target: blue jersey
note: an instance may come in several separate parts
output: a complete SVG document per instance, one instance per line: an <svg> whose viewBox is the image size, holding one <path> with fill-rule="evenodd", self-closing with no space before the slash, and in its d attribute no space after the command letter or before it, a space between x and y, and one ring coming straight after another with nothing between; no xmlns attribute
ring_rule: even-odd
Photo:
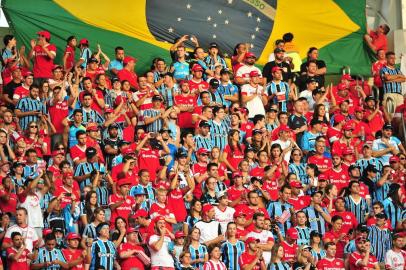
<svg viewBox="0 0 406 270"><path fill-rule="evenodd" d="M113 270L114 268L114 261L117 255L116 249L114 244L111 240L104 241L100 239L98 239L92 244L91 251L91 259L90 270L100 270L98 269Z"/></svg>
<svg viewBox="0 0 406 270"><path fill-rule="evenodd" d="M222 69L227 69L226 61L221 57L218 55L217 55L215 60L212 56L209 55L205 57L204 62L210 70L214 70L216 66L216 65L221 64Z"/></svg>
<svg viewBox="0 0 406 270"><path fill-rule="evenodd" d="M40 112L44 114L46 114L45 108L40 100L36 99L32 99L31 97L26 97L19 100L15 108L15 109L20 111L23 112L36 112L34 111ZM26 116L19 117L19 124L22 130L26 130L30 122L37 122L41 119L36 115L28 115Z"/></svg>
<svg viewBox="0 0 406 270"><path fill-rule="evenodd" d="M267 208L268 213L271 218L275 218L277 216L281 216L283 212L288 211L290 214L290 208L294 208L291 204L287 203L282 203L279 201L273 201L275 202L270 202ZM285 223L283 224L277 222L277 224L283 236L284 235L285 237L285 233L292 225L290 219L287 219Z"/></svg>
<svg viewBox="0 0 406 270"><path fill-rule="evenodd" d="M267 270L290 270L291 268L291 267L287 262L279 261L281 262L270 263L268 266Z"/></svg>
<svg viewBox="0 0 406 270"><path fill-rule="evenodd" d="M302 184L306 184L305 182L307 181L308 183L308 176L307 178L306 168L307 164L305 163L296 164L292 162L293 163L289 163L288 170L289 168L289 173L295 173L297 177L297 178Z"/></svg>
<svg viewBox="0 0 406 270"><path fill-rule="evenodd" d="M318 133L314 134L308 131L305 131L301 139L300 146L303 151L315 151L315 146L316 138L323 135L320 133Z"/></svg>
<svg viewBox="0 0 406 270"><path fill-rule="evenodd" d="M158 133L163 127L163 123L164 125L163 119L159 118L147 125L146 126L146 130L147 132L151 132ZM143 111L143 115L144 119L147 118L152 118L156 117L162 113L160 112L162 111L151 108Z"/></svg>
<svg viewBox="0 0 406 270"><path fill-rule="evenodd" d="M386 81L384 76L387 74L392 75L402 75L402 73L400 69L395 67L396 68L387 67L389 66L385 66L380 70L380 74L383 84L383 86L384 94L391 93L396 93L401 95L402 93L402 83L400 82L390 82Z"/></svg>
<svg viewBox="0 0 406 270"><path fill-rule="evenodd" d="M383 139L378 139L373 141L372 150L374 151L378 151L386 149L388 149L388 147L386 143L381 140ZM388 141L389 145L394 146L395 150L399 150L399 147L398 147L401 143L399 139L397 137L391 136ZM389 152L377 158L382 162L383 165L389 165L389 158L393 155L391 154L393 153Z"/></svg>
<svg viewBox="0 0 406 270"><path fill-rule="evenodd" d="M240 270L240 265L239 267L238 259L242 254L245 250L245 246L244 242L238 240L235 244L233 244L228 241L224 242L221 247L222 259L228 270Z"/></svg>
<svg viewBox="0 0 406 270"><path fill-rule="evenodd" d="M174 84L174 86L170 88L163 84L158 89L159 93L161 94L164 100L166 107L172 107L175 105L174 100L175 95L179 94L180 92L179 88L177 84Z"/></svg>
<svg viewBox="0 0 406 270"><path fill-rule="evenodd" d="M78 164L75 170L74 174L75 178L77 176L81 176L89 174L93 171L95 170L100 172L100 174L104 174L106 171L105 167L102 163L94 162L96 163L83 162ZM83 191L84 187L87 186L92 185L91 180L90 178L86 178L79 183L81 191Z"/></svg>
<svg viewBox="0 0 406 270"><path fill-rule="evenodd" d="M210 134L208 137L204 137L199 134L194 136L195 148L198 149L203 148L208 150L211 151L213 147L212 144L212 139L210 136Z"/></svg>
<svg viewBox="0 0 406 270"><path fill-rule="evenodd" d="M188 79L189 74L189 63L187 62L176 62L172 64L172 65L174 69L173 75L176 80L181 80Z"/></svg>
<svg viewBox="0 0 406 270"><path fill-rule="evenodd" d="M386 215L389 219L391 223L392 228L396 228L398 223L402 221L402 207L395 204L391 198L389 197L388 197L384 200L383 201L384 211Z"/></svg>
<svg viewBox="0 0 406 270"><path fill-rule="evenodd" d="M78 144L77 138L76 137L76 133L80 130L87 132L86 131L86 127L82 125L81 125L77 127L74 125L72 125L69 129L69 133L68 137L69 143L69 148L70 148Z"/></svg>
<svg viewBox="0 0 406 270"><path fill-rule="evenodd" d="M146 199L141 203L140 208L144 209L148 211L150 210L152 204L155 203L155 190L152 186L150 182L147 186L143 186L140 184L136 185L138 186L133 186L130 190L129 195L134 197L135 195L135 191L138 189L142 188L144 192L145 194L146 192Z"/></svg>
<svg viewBox="0 0 406 270"><path fill-rule="evenodd" d="M318 261L326 257L326 251L323 249L322 249L318 252L316 252L316 251L312 249L311 252L313 258L317 261Z"/></svg>
<svg viewBox="0 0 406 270"><path fill-rule="evenodd" d="M87 224L84 230L83 229L82 237L91 239L96 240L97 238L96 226L92 223L88 223L90 224Z"/></svg>
<svg viewBox="0 0 406 270"><path fill-rule="evenodd" d="M81 66L84 70L85 68L86 70L87 64L88 59L90 59L92 54L90 49L88 48L84 48L82 52L81 50L80 60L81 59L85 61L81 64Z"/></svg>
<svg viewBox="0 0 406 270"><path fill-rule="evenodd" d="M213 147L217 147L222 151L225 147L228 144L227 139L229 128L225 121L223 121L219 123L214 121L215 120L211 120L209 121L210 127L210 134L212 142Z"/></svg>
<svg viewBox="0 0 406 270"><path fill-rule="evenodd" d="M232 96L238 93L238 87L230 82L226 84L224 84L220 83L219 87L218 87L216 92L217 92L222 96L224 97L224 95L230 95ZM226 101L224 98L223 103L228 109L231 105L231 101L227 100Z"/></svg>
<svg viewBox="0 0 406 270"><path fill-rule="evenodd" d="M303 209L303 210L306 215L309 224L312 231L316 231L323 235L324 235L326 231L326 227L327 223L323 217L319 212L315 210L313 206L309 206ZM328 210L324 207L322 207L324 213L328 214Z"/></svg>
<svg viewBox="0 0 406 270"><path fill-rule="evenodd" d="M123 62L120 60L115 59L111 61L108 68L111 72L112 69L117 69L115 70L119 71L123 69Z"/></svg>
<svg viewBox="0 0 406 270"><path fill-rule="evenodd" d="M366 199L361 197L359 203L355 202L351 195L344 197L345 206L346 210L352 212L355 216L357 218L358 224L364 223L366 220L366 216L369 212L369 206L366 200Z"/></svg>
<svg viewBox="0 0 406 270"><path fill-rule="evenodd" d="M383 168L383 164L382 163L379 159L375 158L372 158L368 159L361 159L356 161L356 165L360 168L360 174L363 175L364 171L369 164L373 165L378 171L373 179L370 179L375 183L377 183L380 179L382 175ZM388 183L384 183L383 185L379 187L376 184L373 191L369 190L372 198L372 202L379 201L383 201L387 194L389 188L389 184Z"/></svg>
<svg viewBox="0 0 406 270"><path fill-rule="evenodd" d="M189 251L191 254L191 258L192 260L203 259L205 258L206 254L208 254L208 251L206 246L202 244L199 244L198 248L194 248L191 244L189 247ZM201 270L203 270L203 267L204 263L200 262L198 263L193 264L191 265L195 268L199 268Z"/></svg>
<svg viewBox="0 0 406 270"><path fill-rule="evenodd" d="M268 94L268 96L275 95L272 102L275 104L278 104L280 111L287 112L287 105L289 98L290 89L288 84L285 82L281 81L277 83L273 81L266 86L266 90Z"/></svg>
<svg viewBox="0 0 406 270"><path fill-rule="evenodd" d="M380 262L384 262L386 252L391 248L391 244L392 240L390 231L387 229L381 229L374 225L370 227L369 226L368 239L369 239L371 244L374 248L374 250L373 254L377 259Z"/></svg>
<svg viewBox="0 0 406 270"><path fill-rule="evenodd" d="M310 243L310 232L311 232L310 228L306 227L302 228L298 226L296 226L295 229L297 230L298 234L297 245L301 246L302 245L309 245Z"/></svg>
<svg viewBox="0 0 406 270"><path fill-rule="evenodd" d="M191 230L197 222L201 220L201 218L193 217L189 215L188 215L185 220L184 223L188 225L188 229Z"/></svg>
<svg viewBox="0 0 406 270"><path fill-rule="evenodd" d="M34 260L33 264L39 264L47 262L51 262L55 260L58 260L66 263L66 260L62 253L60 249L55 248L51 250L49 250L44 247L43 247L39 249L37 258ZM53 264L52 266L40 268L43 270L58 270L63 268L59 265Z"/></svg>

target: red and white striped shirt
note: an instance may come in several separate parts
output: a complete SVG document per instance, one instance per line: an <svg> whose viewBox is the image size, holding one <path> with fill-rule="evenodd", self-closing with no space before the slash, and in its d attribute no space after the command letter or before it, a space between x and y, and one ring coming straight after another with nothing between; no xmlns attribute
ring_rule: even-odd
<svg viewBox="0 0 406 270"><path fill-rule="evenodd" d="M225 264L221 261L217 261L210 260L206 262L203 267L204 270L227 270L227 268Z"/></svg>

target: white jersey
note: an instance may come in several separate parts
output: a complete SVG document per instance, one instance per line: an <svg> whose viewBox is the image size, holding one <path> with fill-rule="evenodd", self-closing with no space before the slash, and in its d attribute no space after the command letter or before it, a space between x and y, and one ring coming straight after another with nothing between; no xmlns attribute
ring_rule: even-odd
<svg viewBox="0 0 406 270"><path fill-rule="evenodd" d="M20 202L19 206L24 208L27 210L28 214L27 221L29 226L33 228L43 228L44 226L43 219L43 215L40 204L40 201L43 196L41 192L37 191L34 195L27 195L25 199L25 200Z"/></svg>
<svg viewBox="0 0 406 270"><path fill-rule="evenodd" d="M273 241L274 243L274 238L272 233L270 231L264 230L259 231L255 230L253 230L247 234L247 238L250 237L254 237L254 238L259 240L259 243L264 244L268 243L269 241ZM267 265L270 263L271 259L271 251L264 251L263 254L263 258L266 265Z"/></svg>
<svg viewBox="0 0 406 270"><path fill-rule="evenodd" d="M151 266L154 267L169 267L173 268L174 266L174 261L172 255L169 253L168 246L171 241L170 237L165 236L164 238L164 242L160 250L157 251L152 248L151 245L156 242L160 239L160 236L156 235L152 235L149 239L149 249L151 253Z"/></svg>
<svg viewBox="0 0 406 270"><path fill-rule="evenodd" d="M11 238L11 234L14 232L19 232L25 239L25 245L27 249L31 252L33 251L33 248L36 242L40 241L39 240L37 233L34 228L33 228L29 226L24 227L24 228L17 225L13 225L7 229L4 239L5 243L10 243L12 242Z"/></svg>
<svg viewBox="0 0 406 270"><path fill-rule="evenodd" d="M254 66L243 65L239 67L236 72L236 77L249 78L250 78L249 73L253 71L257 71L259 75L259 77L262 77L262 73L260 69L258 67Z"/></svg>
<svg viewBox="0 0 406 270"><path fill-rule="evenodd" d="M249 118L253 118L254 116L258 114L265 115L265 110L264 105L261 98L262 94L268 95L267 94L265 90L264 92L264 88L260 85L256 87L254 87L249 84L244 84L241 88L241 95L243 96L247 96L249 97L255 94L257 94L257 96L251 100L246 103L246 106L249 111Z"/></svg>
<svg viewBox="0 0 406 270"><path fill-rule="evenodd" d="M195 224L195 227L199 228L201 233L199 241L201 243L212 240L221 235L221 227L219 222L214 220L208 222L201 220Z"/></svg>
<svg viewBox="0 0 406 270"><path fill-rule="evenodd" d="M386 269L395 270L403 270L405 269L405 265L406 251L401 250L400 252L395 252L391 249L392 250L388 250L385 257L385 267Z"/></svg>
<svg viewBox="0 0 406 270"><path fill-rule="evenodd" d="M221 210L217 207L215 207L215 220L219 222L221 226L222 234L225 234L227 227L227 225L229 222L233 222L234 220L233 216L235 212L235 209L227 206L224 210L224 211Z"/></svg>

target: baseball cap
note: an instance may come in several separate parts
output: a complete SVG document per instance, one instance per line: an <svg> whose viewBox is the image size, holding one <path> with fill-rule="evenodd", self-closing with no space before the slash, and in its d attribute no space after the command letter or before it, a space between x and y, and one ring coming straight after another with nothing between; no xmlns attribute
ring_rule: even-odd
<svg viewBox="0 0 406 270"><path fill-rule="evenodd" d="M158 217L154 218L153 222L154 220L154 223L156 223L162 220L165 221L165 217L160 215L161 216L156 216Z"/></svg>
<svg viewBox="0 0 406 270"><path fill-rule="evenodd" d="M17 70L21 70L21 67L19 65L15 65L11 67L10 70L12 72L13 72Z"/></svg>
<svg viewBox="0 0 406 270"><path fill-rule="evenodd" d="M116 82L120 82L120 79L117 77L113 77L111 80L112 84L114 84Z"/></svg>
<svg viewBox="0 0 406 270"><path fill-rule="evenodd" d="M317 82L317 80L313 77L308 77L306 81L307 84L315 82Z"/></svg>
<svg viewBox="0 0 406 270"><path fill-rule="evenodd" d="M253 243L253 242L257 242L258 244L259 240L259 239L252 237L248 237L245 241L246 244Z"/></svg>
<svg viewBox="0 0 406 270"><path fill-rule="evenodd" d="M312 248L312 247L308 245L303 245L302 247L301 245L301 250L309 249L310 251Z"/></svg>
<svg viewBox="0 0 406 270"><path fill-rule="evenodd" d="M254 70L250 72L249 75L251 77L258 77L259 76L259 72L256 70Z"/></svg>
<svg viewBox="0 0 406 270"><path fill-rule="evenodd" d="M214 209L213 205L209 204L205 204L204 206L203 204L202 210L203 214L207 214L207 212L208 212L213 209Z"/></svg>
<svg viewBox="0 0 406 270"><path fill-rule="evenodd" d="M154 95L151 100L154 101L162 101L162 97L159 95Z"/></svg>
<svg viewBox="0 0 406 270"><path fill-rule="evenodd" d="M338 91L343 90L347 90L348 88L347 84L343 83L340 83L337 85L337 89Z"/></svg>
<svg viewBox="0 0 406 270"><path fill-rule="evenodd" d="M356 112L364 112L364 109L362 107L358 106L353 110Z"/></svg>
<svg viewBox="0 0 406 270"><path fill-rule="evenodd" d="M275 50L274 48L274 53L286 52L285 51L285 50L280 48L276 48Z"/></svg>
<svg viewBox="0 0 406 270"><path fill-rule="evenodd" d="M197 64L196 64L192 67L192 71L196 72L197 71L203 71L203 69L201 65Z"/></svg>
<svg viewBox="0 0 406 270"><path fill-rule="evenodd" d="M294 228L289 228L287 231L287 235L292 239L298 239L298 231Z"/></svg>
<svg viewBox="0 0 406 270"><path fill-rule="evenodd" d="M67 240L80 239L81 239L80 235L76 233L72 232L70 232L66 237Z"/></svg>
<svg viewBox="0 0 406 270"><path fill-rule="evenodd" d="M23 72L22 75L24 78L31 76L33 76L33 73L32 72L28 70L28 71Z"/></svg>
<svg viewBox="0 0 406 270"><path fill-rule="evenodd" d="M204 120L202 120L201 122L200 120L199 127L210 127L210 125L208 121Z"/></svg>
<svg viewBox="0 0 406 270"><path fill-rule="evenodd" d="M319 124L323 124L323 121L322 121L318 119L312 119L310 123L311 127L312 126Z"/></svg>
<svg viewBox="0 0 406 270"><path fill-rule="evenodd" d="M42 35L43 36L47 39L49 40L51 38L51 34L47 31L45 30L44 30L37 32L38 35Z"/></svg>
<svg viewBox="0 0 406 270"><path fill-rule="evenodd" d="M119 127L120 126L116 123L113 123L108 126L108 130L113 129L118 129Z"/></svg>
<svg viewBox="0 0 406 270"><path fill-rule="evenodd" d="M79 44L85 45L89 44L89 43L88 39L84 38L82 38L79 42Z"/></svg>
<svg viewBox="0 0 406 270"><path fill-rule="evenodd" d="M237 177L242 177L242 175L240 171L237 171L232 173L232 177L233 179Z"/></svg>
<svg viewBox="0 0 406 270"><path fill-rule="evenodd" d="M387 130L388 129L393 130L393 128L391 124L390 123L386 123L383 127L383 130Z"/></svg>
<svg viewBox="0 0 406 270"><path fill-rule="evenodd" d="M125 65L132 61L137 62L137 59L133 57L129 56L126 56L125 58L124 56L123 63Z"/></svg>
<svg viewBox="0 0 406 270"><path fill-rule="evenodd" d="M261 134L263 133L261 129L253 129L252 134L252 135Z"/></svg>
<svg viewBox="0 0 406 270"><path fill-rule="evenodd" d="M351 76L350 74L344 74L341 76L341 80L345 80L352 81L354 80Z"/></svg>
<svg viewBox="0 0 406 270"><path fill-rule="evenodd" d="M317 194L320 194L322 197L323 193L323 192L319 190L316 191L311 194L311 197L313 197Z"/></svg>
<svg viewBox="0 0 406 270"><path fill-rule="evenodd" d="M339 114L337 114L334 118L334 122L337 123L341 122L345 120L345 117L343 115Z"/></svg>
<svg viewBox="0 0 406 270"><path fill-rule="evenodd" d="M397 156L391 156L389 159L389 163L396 163L400 161L400 158Z"/></svg>
<svg viewBox="0 0 406 270"><path fill-rule="evenodd" d="M291 183L290 181L290 186L293 188L302 188L303 187L302 183L301 183L298 181L292 181Z"/></svg>
<svg viewBox="0 0 406 270"><path fill-rule="evenodd" d="M97 124L89 123L87 127L86 126L86 131L98 131L98 127Z"/></svg>
<svg viewBox="0 0 406 270"><path fill-rule="evenodd" d="M97 153L96 149L92 147L88 147L85 152L86 157L89 158L94 157Z"/></svg>
<svg viewBox="0 0 406 270"><path fill-rule="evenodd" d="M369 95L365 98L365 102L367 102L371 100L374 100L375 102L375 98L371 95Z"/></svg>
<svg viewBox="0 0 406 270"><path fill-rule="evenodd" d="M246 213L242 211L235 211L233 215L234 219L235 218L242 216L246 216Z"/></svg>
<svg viewBox="0 0 406 270"><path fill-rule="evenodd" d="M176 154L176 158L187 157L188 155L188 154L185 150L179 149Z"/></svg>
<svg viewBox="0 0 406 270"><path fill-rule="evenodd" d="M385 213L379 213L375 215L375 218L382 219L386 219L387 218Z"/></svg>
<svg viewBox="0 0 406 270"><path fill-rule="evenodd" d="M218 48L218 44L214 42L211 42L209 45L209 49L214 48Z"/></svg>
<svg viewBox="0 0 406 270"><path fill-rule="evenodd" d="M148 212L146 210L142 209L138 209L135 213L134 216L137 217L143 217L147 218L148 216Z"/></svg>
<svg viewBox="0 0 406 270"><path fill-rule="evenodd" d="M99 62L97 58L93 57L89 59L88 62L89 63L98 63Z"/></svg>
<svg viewBox="0 0 406 270"><path fill-rule="evenodd" d="M63 150L55 150L51 153L53 158L54 157L55 157L59 155L64 155L65 154Z"/></svg>
<svg viewBox="0 0 406 270"><path fill-rule="evenodd" d="M213 79L210 80L209 85L214 88L218 88L220 84L219 81L219 80L213 78Z"/></svg>
<svg viewBox="0 0 406 270"><path fill-rule="evenodd" d="M123 140L119 140L118 143L118 147L121 147L125 145L129 145L131 143L129 141Z"/></svg>
<svg viewBox="0 0 406 270"><path fill-rule="evenodd" d="M105 110L105 114L108 113L113 113L114 111L114 109L110 108L106 108Z"/></svg>
<svg viewBox="0 0 406 270"><path fill-rule="evenodd" d="M256 58L256 55L254 53L250 52L246 52L244 58L246 59L251 57Z"/></svg>
<svg viewBox="0 0 406 270"><path fill-rule="evenodd" d="M146 192L145 192L143 187L141 186L134 186L132 189L131 195L132 194L134 196L142 195L146 195Z"/></svg>
<svg viewBox="0 0 406 270"><path fill-rule="evenodd" d="M72 172L68 171L68 172L63 173L63 178L65 179L69 177L73 177L74 176Z"/></svg>
<svg viewBox="0 0 406 270"><path fill-rule="evenodd" d="M274 66L276 67L272 67L271 72L273 73L277 71L282 70L280 67Z"/></svg>
<svg viewBox="0 0 406 270"><path fill-rule="evenodd" d="M132 149L130 148L132 147L127 147L125 148L121 151L122 155L130 155L134 154L134 150Z"/></svg>
<svg viewBox="0 0 406 270"><path fill-rule="evenodd" d="M372 164L368 164L366 168L365 167L365 171L369 172L373 172L377 173L378 171L376 167Z"/></svg>
<svg viewBox="0 0 406 270"><path fill-rule="evenodd" d="M356 238L355 241L356 244L369 241L368 239L362 236L360 236Z"/></svg>
<svg viewBox="0 0 406 270"><path fill-rule="evenodd" d="M351 123L347 123L343 126L343 130L346 131L350 130L354 130L353 124Z"/></svg>
<svg viewBox="0 0 406 270"><path fill-rule="evenodd" d="M198 155L206 154L209 153L209 150L208 150L204 148L199 148L196 153Z"/></svg>
<svg viewBox="0 0 406 270"><path fill-rule="evenodd" d="M280 125L278 132L288 132L292 130L286 125Z"/></svg>
<svg viewBox="0 0 406 270"><path fill-rule="evenodd" d="M126 230L126 234L129 234L137 232L137 230L135 228L131 227Z"/></svg>
<svg viewBox="0 0 406 270"><path fill-rule="evenodd" d="M225 196L229 196L228 195L226 190L222 190L224 191L221 191L217 193L216 194L216 198L219 199Z"/></svg>
<svg viewBox="0 0 406 270"><path fill-rule="evenodd" d="M119 186L120 187L124 185L131 185L132 183L131 179L127 178L123 178L119 180L118 179L117 186Z"/></svg>
<svg viewBox="0 0 406 270"><path fill-rule="evenodd" d="M180 238L185 237L185 235L182 231L178 231L175 233L175 237L176 239Z"/></svg>
<svg viewBox="0 0 406 270"><path fill-rule="evenodd" d="M356 228L357 231L362 232L367 232L369 231L367 225L363 224L358 224Z"/></svg>
<svg viewBox="0 0 406 270"><path fill-rule="evenodd" d="M52 229L48 228L44 228L46 229L43 229L42 233L44 237L49 234L52 233Z"/></svg>

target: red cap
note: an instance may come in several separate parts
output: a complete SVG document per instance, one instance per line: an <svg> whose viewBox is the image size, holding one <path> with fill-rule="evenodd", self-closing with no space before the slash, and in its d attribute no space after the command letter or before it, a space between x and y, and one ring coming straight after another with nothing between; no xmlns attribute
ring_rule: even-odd
<svg viewBox="0 0 406 270"><path fill-rule="evenodd" d="M250 52L246 52L244 58L247 58L252 57L256 58L256 55L254 53Z"/></svg>
<svg viewBox="0 0 406 270"><path fill-rule="evenodd" d="M126 234L129 234L137 232L138 231L134 228L131 227L126 230Z"/></svg>
<svg viewBox="0 0 406 270"><path fill-rule="evenodd" d="M105 113L114 113L114 109L110 108L106 108L108 109L105 109Z"/></svg>
<svg viewBox="0 0 406 270"><path fill-rule="evenodd" d="M56 150L52 151L52 157L54 157L58 155L64 155L65 154L63 150Z"/></svg>
<svg viewBox="0 0 406 270"><path fill-rule="evenodd" d="M184 84L188 84L190 82L187 80L182 80L178 83L180 87L181 86Z"/></svg>
<svg viewBox="0 0 406 270"><path fill-rule="evenodd" d="M356 238L355 241L356 244L362 242L366 242L367 240L368 239L362 236L360 236Z"/></svg>
<svg viewBox="0 0 406 270"><path fill-rule="evenodd" d="M320 175L319 173L318 180L326 180L327 181L328 180L327 175L326 175L322 173Z"/></svg>
<svg viewBox="0 0 406 270"><path fill-rule="evenodd" d="M232 173L232 178L241 177L242 177L242 175L240 171L237 171Z"/></svg>
<svg viewBox="0 0 406 270"><path fill-rule="evenodd" d="M28 71L23 72L22 75L24 77L33 76L33 73L32 72L28 70Z"/></svg>
<svg viewBox="0 0 406 270"><path fill-rule="evenodd" d="M290 186L294 188L302 188L303 187L302 183L301 183L297 181L292 181L291 183L290 181Z"/></svg>
<svg viewBox="0 0 406 270"><path fill-rule="evenodd" d="M236 218L240 216L246 216L246 213L242 211L235 211L233 215L234 218Z"/></svg>
<svg viewBox="0 0 406 270"><path fill-rule="evenodd" d="M98 131L98 127L97 124L93 123L89 123L86 129L86 131Z"/></svg>
<svg viewBox="0 0 406 270"><path fill-rule="evenodd" d="M43 229L42 233L44 237L49 234L52 233L52 229L48 228L44 228L46 229Z"/></svg>
<svg viewBox="0 0 406 270"><path fill-rule="evenodd" d="M286 131L287 132L291 130L287 125L280 125L278 132Z"/></svg>
<svg viewBox="0 0 406 270"><path fill-rule="evenodd" d="M165 221L165 217L160 215L161 216L157 216L154 220L154 223L156 223L163 220L164 221Z"/></svg>
<svg viewBox="0 0 406 270"><path fill-rule="evenodd" d="M213 209L214 209L213 205L209 204L205 204L204 206L203 204L202 210L203 214L207 214L207 212L208 212Z"/></svg>
<svg viewBox="0 0 406 270"><path fill-rule="evenodd" d="M143 217L147 218L148 216L148 212L146 210L142 209L138 209L135 213L134 215L136 218L139 217Z"/></svg>
<svg viewBox="0 0 406 270"><path fill-rule="evenodd" d="M334 122L337 123L345 121L345 117L343 115L339 114L337 114L334 118Z"/></svg>
<svg viewBox="0 0 406 270"><path fill-rule="evenodd" d="M358 106L353 110L356 112L364 112L364 109L362 107Z"/></svg>
<svg viewBox="0 0 406 270"><path fill-rule="evenodd" d="M209 153L209 150L208 150L204 148L199 148L196 153L198 155L204 154L205 153Z"/></svg>
<svg viewBox="0 0 406 270"><path fill-rule="evenodd" d="M180 238L185 237L185 234L181 231L177 231L175 234L175 238Z"/></svg>
<svg viewBox="0 0 406 270"><path fill-rule="evenodd" d="M354 153L354 149L349 147L345 148L342 152L342 155L353 155Z"/></svg>
<svg viewBox="0 0 406 270"><path fill-rule="evenodd" d="M65 172L63 175L63 178L67 179L65 178L69 177L73 177L74 176L72 172L68 171L69 172Z"/></svg>
<svg viewBox="0 0 406 270"><path fill-rule="evenodd" d="M20 66L19 65L15 65L11 67L10 66L10 71L13 72L17 70L21 70Z"/></svg>
<svg viewBox="0 0 406 270"><path fill-rule="evenodd" d="M343 90L348 89L347 85L344 83L340 83L337 85L337 89L339 90Z"/></svg>
<svg viewBox="0 0 406 270"><path fill-rule="evenodd" d="M126 56L123 60L123 65L125 65L130 62L132 61L137 62L137 59L133 57L129 56Z"/></svg>
<svg viewBox="0 0 406 270"><path fill-rule="evenodd" d="M260 76L259 72L256 70L254 70L250 72L249 75L251 77L256 77Z"/></svg>
<svg viewBox="0 0 406 270"><path fill-rule="evenodd" d="M400 158L397 156L391 156L389 160L389 163L396 163L400 161Z"/></svg>
<svg viewBox="0 0 406 270"><path fill-rule="evenodd" d="M89 44L89 43L88 39L84 38L82 38L79 43L80 44L85 45Z"/></svg>
<svg viewBox="0 0 406 270"><path fill-rule="evenodd" d="M192 68L192 70L193 72L198 71L203 71L203 69L201 65L197 64L195 64Z"/></svg>
<svg viewBox="0 0 406 270"><path fill-rule="evenodd" d="M294 228L289 228L286 233L287 233L287 235L292 239L296 239L294 240L298 239L298 231Z"/></svg>
<svg viewBox="0 0 406 270"><path fill-rule="evenodd" d="M52 69L52 71L57 70L55 69L59 69L63 70L63 67L60 65L54 65Z"/></svg>
<svg viewBox="0 0 406 270"><path fill-rule="evenodd" d="M344 80L353 81L353 80L350 74L344 74L341 76L341 80Z"/></svg>
<svg viewBox="0 0 406 270"><path fill-rule="evenodd" d="M127 148L123 149L121 153L124 155L134 154L133 148L132 150L130 147L125 147Z"/></svg>
<svg viewBox="0 0 406 270"><path fill-rule="evenodd" d="M120 186L127 185L131 185L132 183L131 179L127 178L123 178L117 181L117 186L122 187Z"/></svg>
<svg viewBox="0 0 406 270"><path fill-rule="evenodd" d="M47 31L44 30L42 31L37 32L38 35L42 35L43 36L47 39L50 40L51 36L51 34Z"/></svg>
<svg viewBox="0 0 406 270"><path fill-rule="evenodd" d="M66 237L67 240L80 239L81 239L80 235L76 233L72 232L70 232Z"/></svg>
<svg viewBox="0 0 406 270"><path fill-rule="evenodd" d="M347 123L343 126L343 130L346 131L350 130L354 130L353 124L349 122Z"/></svg>
<svg viewBox="0 0 406 270"><path fill-rule="evenodd" d="M258 244L259 241L260 240L253 237L248 237L245 241L246 245L247 244L254 242L257 242Z"/></svg>
<svg viewBox="0 0 406 270"><path fill-rule="evenodd" d="M283 70L279 67L276 66L272 68L271 71L273 73L277 71Z"/></svg>

